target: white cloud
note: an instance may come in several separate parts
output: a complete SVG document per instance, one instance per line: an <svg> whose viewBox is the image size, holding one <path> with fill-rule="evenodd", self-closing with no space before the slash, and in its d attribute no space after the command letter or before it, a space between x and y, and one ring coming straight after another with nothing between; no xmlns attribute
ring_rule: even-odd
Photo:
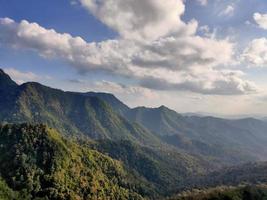
<svg viewBox="0 0 267 200"><path fill-rule="evenodd" d="M251 41L247 48L245 49L242 55L242 60L247 63L251 65L249 66L260 67L267 67L267 38L260 38L256 39L253 39L255 40Z"/></svg>
<svg viewBox="0 0 267 200"><path fill-rule="evenodd" d="M182 0L170 0L166 1L158 0L80 0L81 4L105 24L119 33L123 38L132 39L140 39L153 40L158 38L164 36L171 34L191 34L195 32L195 26L188 25L181 21L180 17L184 12L185 6Z"/></svg>
<svg viewBox="0 0 267 200"><path fill-rule="evenodd" d="M267 14L255 13L254 13L253 17L256 23L257 23L260 28L267 30Z"/></svg>
<svg viewBox="0 0 267 200"><path fill-rule="evenodd" d="M6 73L14 80L19 84L20 84L30 81L36 81L40 79L40 77L34 73L32 72L22 72L16 69L12 68L3 68L3 69L5 72Z"/></svg>
<svg viewBox="0 0 267 200"><path fill-rule="evenodd" d="M227 5L227 7L222 11L221 12L219 15L222 16L232 16L234 13L235 9L234 5Z"/></svg>
<svg viewBox="0 0 267 200"><path fill-rule="evenodd" d="M96 92L104 92L111 93L115 95L126 102L130 101L131 102L135 102L135 106L139 105L142 103L138 104L137 101L142 102L145 98L148 102L149 101L155 100L155 98L159 98L158 93L150 89L135 85L127 85L110 81L103 80L101 81L92 82L87 80L74 79L72 80L66 80L69 81L65 84L66 86L68 91L70 90L75 91L79 90L81 92L95 91ZM69 86L68 83L68 82L72 83ZM76 84L74 86L73 83L74 83Z"/></svg>
<svg viewBox="0 0 267 200"><path fill-rule="evenodd" d="M242 78L242 74L238 73L238 71L218 71L210 69L202 70L202 73L198 73L192 72L185 74L180 74L181 77L180 82L167 81L163 79L152 77L152 76L141 81L141 85L148 88L161 90L178 91L180 90L185 91L189 91L209 95L213 94L218 95L234 95L248 93L255 93L258 89L256 85L252 82L248 81L244 81Z"/></svg>
<svg viewBox="0 0 267 200"><path fill-rule="evenodd" d="M181 15L183 11L183 5L172 3L163 5L164 8L159 8L162 1L141 1L148 7L163 16L163 20L145 19L148 16L141 16L140 20L136 21L131 17L137 17L135 11L137 5L129 0L124 3L118 0L114 7L110 8L112 13L116 10L118 17L118 23L109 25L117 29L123 38L112 40L108 40L97 43L89 43L78 37L73 37L68 33L61 34L52 29L48 30L35 23L30 23L25 20L18 23L8 18L0 19L0 44L10 46L14 48L35 51L41 56L50 59L61 59L67 62L79 71L85 72L104 71L109 74L127 77L145 87L157 90L185 90L192 91L196 93L228 95L252 93L256 91L255 85L247 80L243 80L244 77L239 73L235 72L227 72L218 67L226 67L233 62L234 48L234 44L226 40L219 40L215 38L201 37L193 34L194 31L189 34L185 29L194 30L197 28L197 21L187 25L182 22L177 14L176 19L181 26L176 29L176 33L183 32L183 34L173 34L172 30L169 30L167 24L167 32L162 32L158 34L150 33L151 23L155 25L156 28L161 26L163 22L170 20L170 25L175 20L166 13L171 4L177 5L176 12ZM108 0L104 2L100 1L99 5L92 1L84 1L91 9L95 10L97 16L103 21L111 14L101 11L106 9L106 3L114 1ZM136 25L133 38L131 35L131 28L121 32L121 23L124 25L125 21L121 22L120 13L123 18L127 12L129 15L127 21ZM144 40L148 35L152 35L153 40ZM142 36L142 40L136 40L136 35ZM121 11L124 5L126 10ZM158 16L155 12L152 16ZM171 13L174 12L171 8Z"/></svg>
<svg viewBox="0 0 267 200"><path fill-rule="evenodd" d="M122 84L117 83L103 80L104 81L95 82L93 85L93 90L96 91L105 91L107 92L125 96L125 95L138 96L143 98L147 98L152 99L152 98L157 96L157 94L151 90L149 89L138 86L129 86Z"/></svg>

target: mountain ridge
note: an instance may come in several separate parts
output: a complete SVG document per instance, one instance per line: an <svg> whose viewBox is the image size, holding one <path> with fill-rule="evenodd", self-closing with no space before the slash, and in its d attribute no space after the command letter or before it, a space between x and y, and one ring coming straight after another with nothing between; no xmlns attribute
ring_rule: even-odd
<svg viewBox="0 0 267 200"><path fill-rule="evenodd" d="M138 125L130 122L122 117L111 108L106 102L95 96L88 96L84 94L72 92L65 92L61 90L48 87L35 82L31 82L18 85L14 88L7 88L1 92L0 101L1 102L0 107L3 114L0 114L0 120L5 122L14 123L32 122L33 123L46 123L52 127L73 135L77 134L91 137L93 139L101 139L105 138L118 139L127 139L136 140L136 142L142 142L149 143L149 140L156 142L158 139ZM1 83L0 87L4 87L6 83Z"/></svg>

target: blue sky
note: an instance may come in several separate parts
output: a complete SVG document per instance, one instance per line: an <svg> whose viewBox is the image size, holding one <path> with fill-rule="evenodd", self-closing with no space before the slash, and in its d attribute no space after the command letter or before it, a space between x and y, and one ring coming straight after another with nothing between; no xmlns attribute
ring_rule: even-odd
<svg viewBox="0 0 267 200"><path fill-rule="evenodd" d="M260 0L185 0L171 0L167 2L162 0L99 0L96 4L95 0L62 0L58 1L50 0L43 1L29 0L0 0L0 66L19 83L30 81L37 81L47 85L65 90L80 91L101 91L113 93L132 107L142 105L153 107L162 105L166 105L180 112L205 112L223 114L258 114L267 115L266 97L267 75L267 2Z"/></svg>

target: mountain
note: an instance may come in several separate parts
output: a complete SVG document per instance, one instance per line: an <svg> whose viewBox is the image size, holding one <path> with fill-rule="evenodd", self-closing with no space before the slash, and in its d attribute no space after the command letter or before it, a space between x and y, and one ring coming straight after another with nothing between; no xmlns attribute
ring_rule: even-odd
<svg viewBox="0 0 267 200"><path fill-rule="evenodd" d="M4 72L1 68L0 70L0 91L11 89L11 90L17 87L17 84Z"/></svg>
<svg viewBox="0 0 267 200"><path fill-rule="evenodd" d="M173 135L177 133L179 133L179 127L178 123L183 119L182 115L180 115L174 111L171 110L164 106L160 106L162 107L156 108L155 108L138 107L128 111L125 115L130 121L133 121L143 125L145 127L160 136L167 135Z"/></svg>
<svg viewBox="0 0 267 200"><path fill-rule="evenodd" d="M112 139L116 140L125 139L143 143L144 144L151 143L156 144L160 142L155 136L138 125L130 122L114 111L110 105L97 97L79 93L69 92L65 92L60 90L47 87L40 84L32 82L19 85L14 84L6 74L2 74L1 76L0 88L4 88L0 92L0 107L1 111L0 116L0 121L10 123L22 123L26 122L33 123L45 123L54 128L66 134L74 136L80 135L84 135L92 139Z"/></svg>
<svg viewBox="0 0 267 200"><path fill-rule="evenodd" d="M237 163L241 160L247 161L266 160L267 146L267 123L261 120L252 118L236 119L224 119L215 117L193 116L184 116L164 106L157 108L153 108L139 107L131 109L121 102L111 94L105 94L105 97L101 97L98 93L91 93L92 96L97 96L111 105L113 109L121 114L125 118L134 123L138 123L152 133L161 138L162 141L191 153L212 156L220 159L225 158L224 161L231 163Z"/></svg>
<svg viewBox="0 0 267 200"><path fill-rule="evenodd" d="M169 144L185 150L206 155L214 155L220 158L226 157L233 161L239 158L250 158L247 160L266 160L267 146L267 123L263 121L251 118L236 120L231 120L212 117L186 116L181 115L172 110L171 110L166 107L162 106L158 108L150 108L140 107L129 110L123 115L129 120L140 124Z"/></svg>
<svg viewBox="0 0 267 200"><path fill-rule="evenodd" d="M130 108L122 102L112 94L106 93L99 93L93 92L89 92L84 94L87 96L93 97L97 97L102 100L108 103L113 109L113 110L122 115L130 110Z"/></svg>

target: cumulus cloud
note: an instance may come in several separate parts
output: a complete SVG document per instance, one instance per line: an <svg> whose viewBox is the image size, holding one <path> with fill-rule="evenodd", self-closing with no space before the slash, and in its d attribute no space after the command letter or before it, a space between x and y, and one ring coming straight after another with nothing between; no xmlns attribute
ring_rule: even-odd
<svg viewBox="0 0 267 200"><path fill-rule="evenodd" d="M158 98L158 94L150 89L135 85L127 85L120 83L109 81L104 80L100 81L91 82L87 80L73 79L69 80L67 80L68 82L78 84L72 89L76 92L78 87L81 92L95 91L96 92L104 92L111 93L123 98L131 98L129 99L144 98L149 99ZM71 89L73 88L68 88Z"/></svg>
<svg viewBox="0 0 267 200"><path fill-rule="evenodd" d="M153 40L171 33L180 34L191 34L195 32L196 26L191 24L187 25L180 18L184 12L185 6L182 0L170 0L166 1L158 0L80 0L81 4L105 24L119 33L123 38L132 39L140 39Z"/></svg>
<svg viewBox="0 0 267 200"><path fill-rule="evenodd" d="M96 71L104 72L113 75L128 77L138 84L144 87L156 90L169 90L173 91L184 90L205 94L216 94L227 95L244 94L255 92L256 88L254 84L244 79L243 75L234 71L228 72L218 67L226 67L233 62L234 48L234 44L226 40L219 40L212 37L201 37L194 34L197 27L197 22L193 21L186 25L180 18L184 11L184 4L179 0L171 0L167 3L160 0L144 0L140 1L126 0L107 0L103 1L81 0L84 6L104 23L120 33L119 39L108 40L97 43L93 42L89 43L79 37L74 37L66 33L59 33L52 29L48 30L35 23L31 23L25 20L18 23L8 18L0 19L0 44L9 46L14 48L35 51L41 56L50 59L61 59L67 62L79 71L88 73ZM144 8L148 10L143 11Z"/></svg>
<svg viewBox="0 0 267 200"><path fill-rule="evenodd" d="M267 38L259 38L257 39L253 39L255 40L251 41L247 48L245 49L242 55L242 60L250 64L250 66L259 67L267 67Z"/></svg>
<svg viewBox="0 0 267 200"><path fill-rule="evenodd" d="M189 73L179 82L173 82L153 77L152 76L142 80L141 85L148 88L160 90L166 90L175 91L179 90L190 91L194 92L208 95L212 94L219 95L234 95L248 93L255 93L258 89L256 85L252 82L242 80L243 74L238 71L217 71L207 70L205 74L204 72L200 77L196 78L193 73Z"/></svg>
<svg viewBox="0 0 267 200"><path fill-rule="evenodd" d="M94 91L104 91L120 95L124 95L139 96L139 97L153 99L151 98L157 97L157 94L151 90L149 89L138 86L130 86L113 82L107 81L99 81L94 84Z"/></svg>
<svg viewBox="0 0 267 200"><path fill-rule="evenodd" d="M253 17L256 23L257 23L260 28L267 30L267 14L255 13L254 13Z"/></svg>
<svg viewBox="0 0 267 200"><path fill-rule="evenodd" d="M170 69L174 71L181 70L185 70L196 65L213 66L221 64L228 64L232 61L233 51L234 45L226 40L219 40L199 37L199 36L187 37L168 37L155 41L144 46L140 52L133 57L133 63L141 67L161 68L165 68Z"/></svg>

